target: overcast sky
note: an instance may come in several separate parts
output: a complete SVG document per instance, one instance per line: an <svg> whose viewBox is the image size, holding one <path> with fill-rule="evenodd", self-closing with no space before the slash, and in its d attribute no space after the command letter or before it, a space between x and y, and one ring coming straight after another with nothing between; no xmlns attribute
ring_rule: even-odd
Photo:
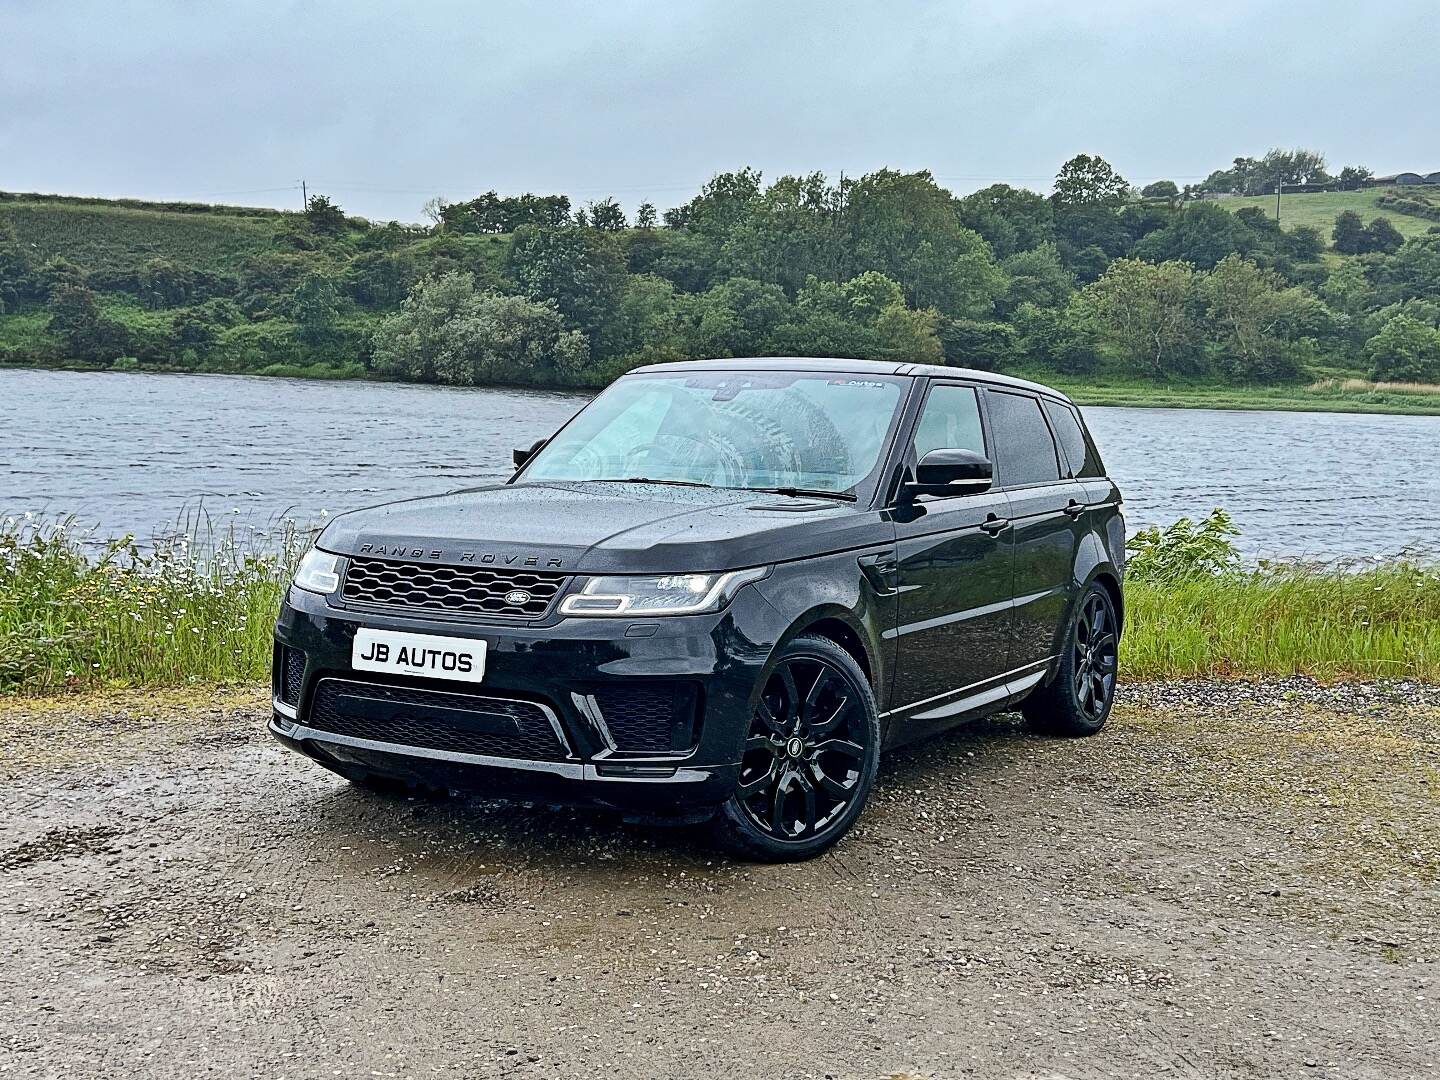
<svg viewBox="0 0 1440 1080"><path fill-rule="evenodd" d="M613 193L629 208L649 198L663 209L682 201L714 172L751 164L772 177L788 172L927 168L958 193L1002 180L1046 190L1058 164L1078 151L1100 153L1134 183L1169 177L1182 184L1277 144L1321 149L1335 168L1353 161L1380 171L1440 169L1440 4L1435 0L1159 3L1022 0L857 3L774 0L547 2L286 3L0 0L0 189L299 206L301 177L353 213L415 221L428 195L460 200L483 190L563 192L580 202Z"/></svg>

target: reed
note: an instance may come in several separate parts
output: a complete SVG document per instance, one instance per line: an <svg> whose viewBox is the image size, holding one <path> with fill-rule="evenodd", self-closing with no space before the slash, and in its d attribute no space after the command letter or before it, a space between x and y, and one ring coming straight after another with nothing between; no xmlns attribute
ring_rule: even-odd
<svg viewBox="0 0 1440 1080"><path fill-rule="evenodd" d="M1122 646L1122 665L1130 678L1219 677L1305 673L1327 680L1347 676L1399 678L1440 681L1440 569L1414 562L1398 560L1366 566L1283 565L1169 582L1131 581L1126 588L1127 624Z"/></svg>
<svg viewBox="0 0 1440 1080"><path fill-rule="evenodd" d="M1380 381L1376 382L1352 377L1343 379L1335 378L1320 379L1310 384L1307 389L1313 392L1336 391L1369 394L1391 394L1425 396L1440 396L1440 384L1430 383Z"/></svg>
<svg viewBox="0 0 1440 1080"><path fill-rule="evenodd" d="M16 515L0 521L0 692L44 693L71 687L213 684L266 678L270 659L270 630L292 565L308 539L304 530L285 522L262 548L229 527L218 529L200 514L144 549L128 536L97 545L70 519L43 521Z"/></svg>
<svg viewBox="0 0 1440 1080"><path fill-rule="evenodd" d="M101 686L182 686L264 681L268 676L273 620L296 559L310 540L310 530L286 520L256 539L197 514L150 546L140 547L130 536L99 544L68 520L0 519L0 694L39 694ZM1390 677L1440 681L1440 567L1414 559L1338 564L1284 563L1242 568L1226 548L1234 529L1219 511L1195 525L1187 521L1136 536L1126 593L1127 623L1121 652L1124 675L1131 679L1310 674L1321 678Z"/></svg>

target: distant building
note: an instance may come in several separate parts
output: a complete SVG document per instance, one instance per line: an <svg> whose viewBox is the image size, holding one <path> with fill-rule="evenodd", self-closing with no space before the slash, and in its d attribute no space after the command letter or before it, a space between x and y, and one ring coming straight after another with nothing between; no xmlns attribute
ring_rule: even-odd
<svg viewBox="0 0 1440 1080"><path fill-rule="evenodd" d="M1427 174L1422 174L1415 172L1400 172L1395 174L1371 177L1366 183L1367 187L1417 185L1440 183L1440 172L1434 172Z"/></svg>

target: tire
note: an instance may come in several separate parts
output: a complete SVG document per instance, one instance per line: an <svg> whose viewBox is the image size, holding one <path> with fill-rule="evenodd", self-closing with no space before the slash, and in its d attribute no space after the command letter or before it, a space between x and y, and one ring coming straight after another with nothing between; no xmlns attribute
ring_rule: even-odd
<svg viewBox="0 0 1440 1080"><path fill-rule="evenodd" d="M798 861L819 855L841 839L861 813L871 791L879 762L880 728L874 694L863 671L851 655L827 638L803 635L783 648L765 679L744 743L738 789L711 822L712 838L728 852L742 858L768 862Z"/></svg>
<svg viewBox="0 0 1440 1080"><path fill-rule="evenodd" d="M1019 706L1023 715L1034 729L1045 734L1072 737L1092 736L1102 729L1113 705L1117 677L1119 628L1113 602L1107 590L1098 584L1091 584L1080 598L1070 619L1055 676L1049 685L1035 691Z"/></svg>

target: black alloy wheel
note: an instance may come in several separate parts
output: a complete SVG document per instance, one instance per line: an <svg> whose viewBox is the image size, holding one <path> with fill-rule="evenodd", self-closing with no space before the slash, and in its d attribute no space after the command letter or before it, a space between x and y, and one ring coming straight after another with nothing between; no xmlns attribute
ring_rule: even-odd
<svg viewBox="0 0 1440 1080"><path fill-rule="evenodd" d="M1049 734L1072 736L1092 735L1101 730L1113 705L1117 682L1120 626L1110 594L1103 586L1092 584L1081 596L1075 608L1053 679L1048 685L1038 688L1021 703L1020 710L1036 729Z"/></svg>
<svg viewBox="0 0 1440 1080"><path fill-rule="evenodd" d="M1100 590L1093 590L1085 596L1076 620L1072 644L1074 654L1072 662L1074 695L1079 708L1093 723L1103 723L1113 699L1117 672L1118 636L1107 596Z"/></svg>
<svg viewBox="0 0 1440 1080"><path fill-rule="evenodd" d="M828 639L802 636L789 646L773 666L760 693L743 748L736 793L717 818L722 844L741 854L775 861L811 857L837 841L857 818L872 786L878 758L879 728L873 696L861 670L851 656Z"/></svg>

